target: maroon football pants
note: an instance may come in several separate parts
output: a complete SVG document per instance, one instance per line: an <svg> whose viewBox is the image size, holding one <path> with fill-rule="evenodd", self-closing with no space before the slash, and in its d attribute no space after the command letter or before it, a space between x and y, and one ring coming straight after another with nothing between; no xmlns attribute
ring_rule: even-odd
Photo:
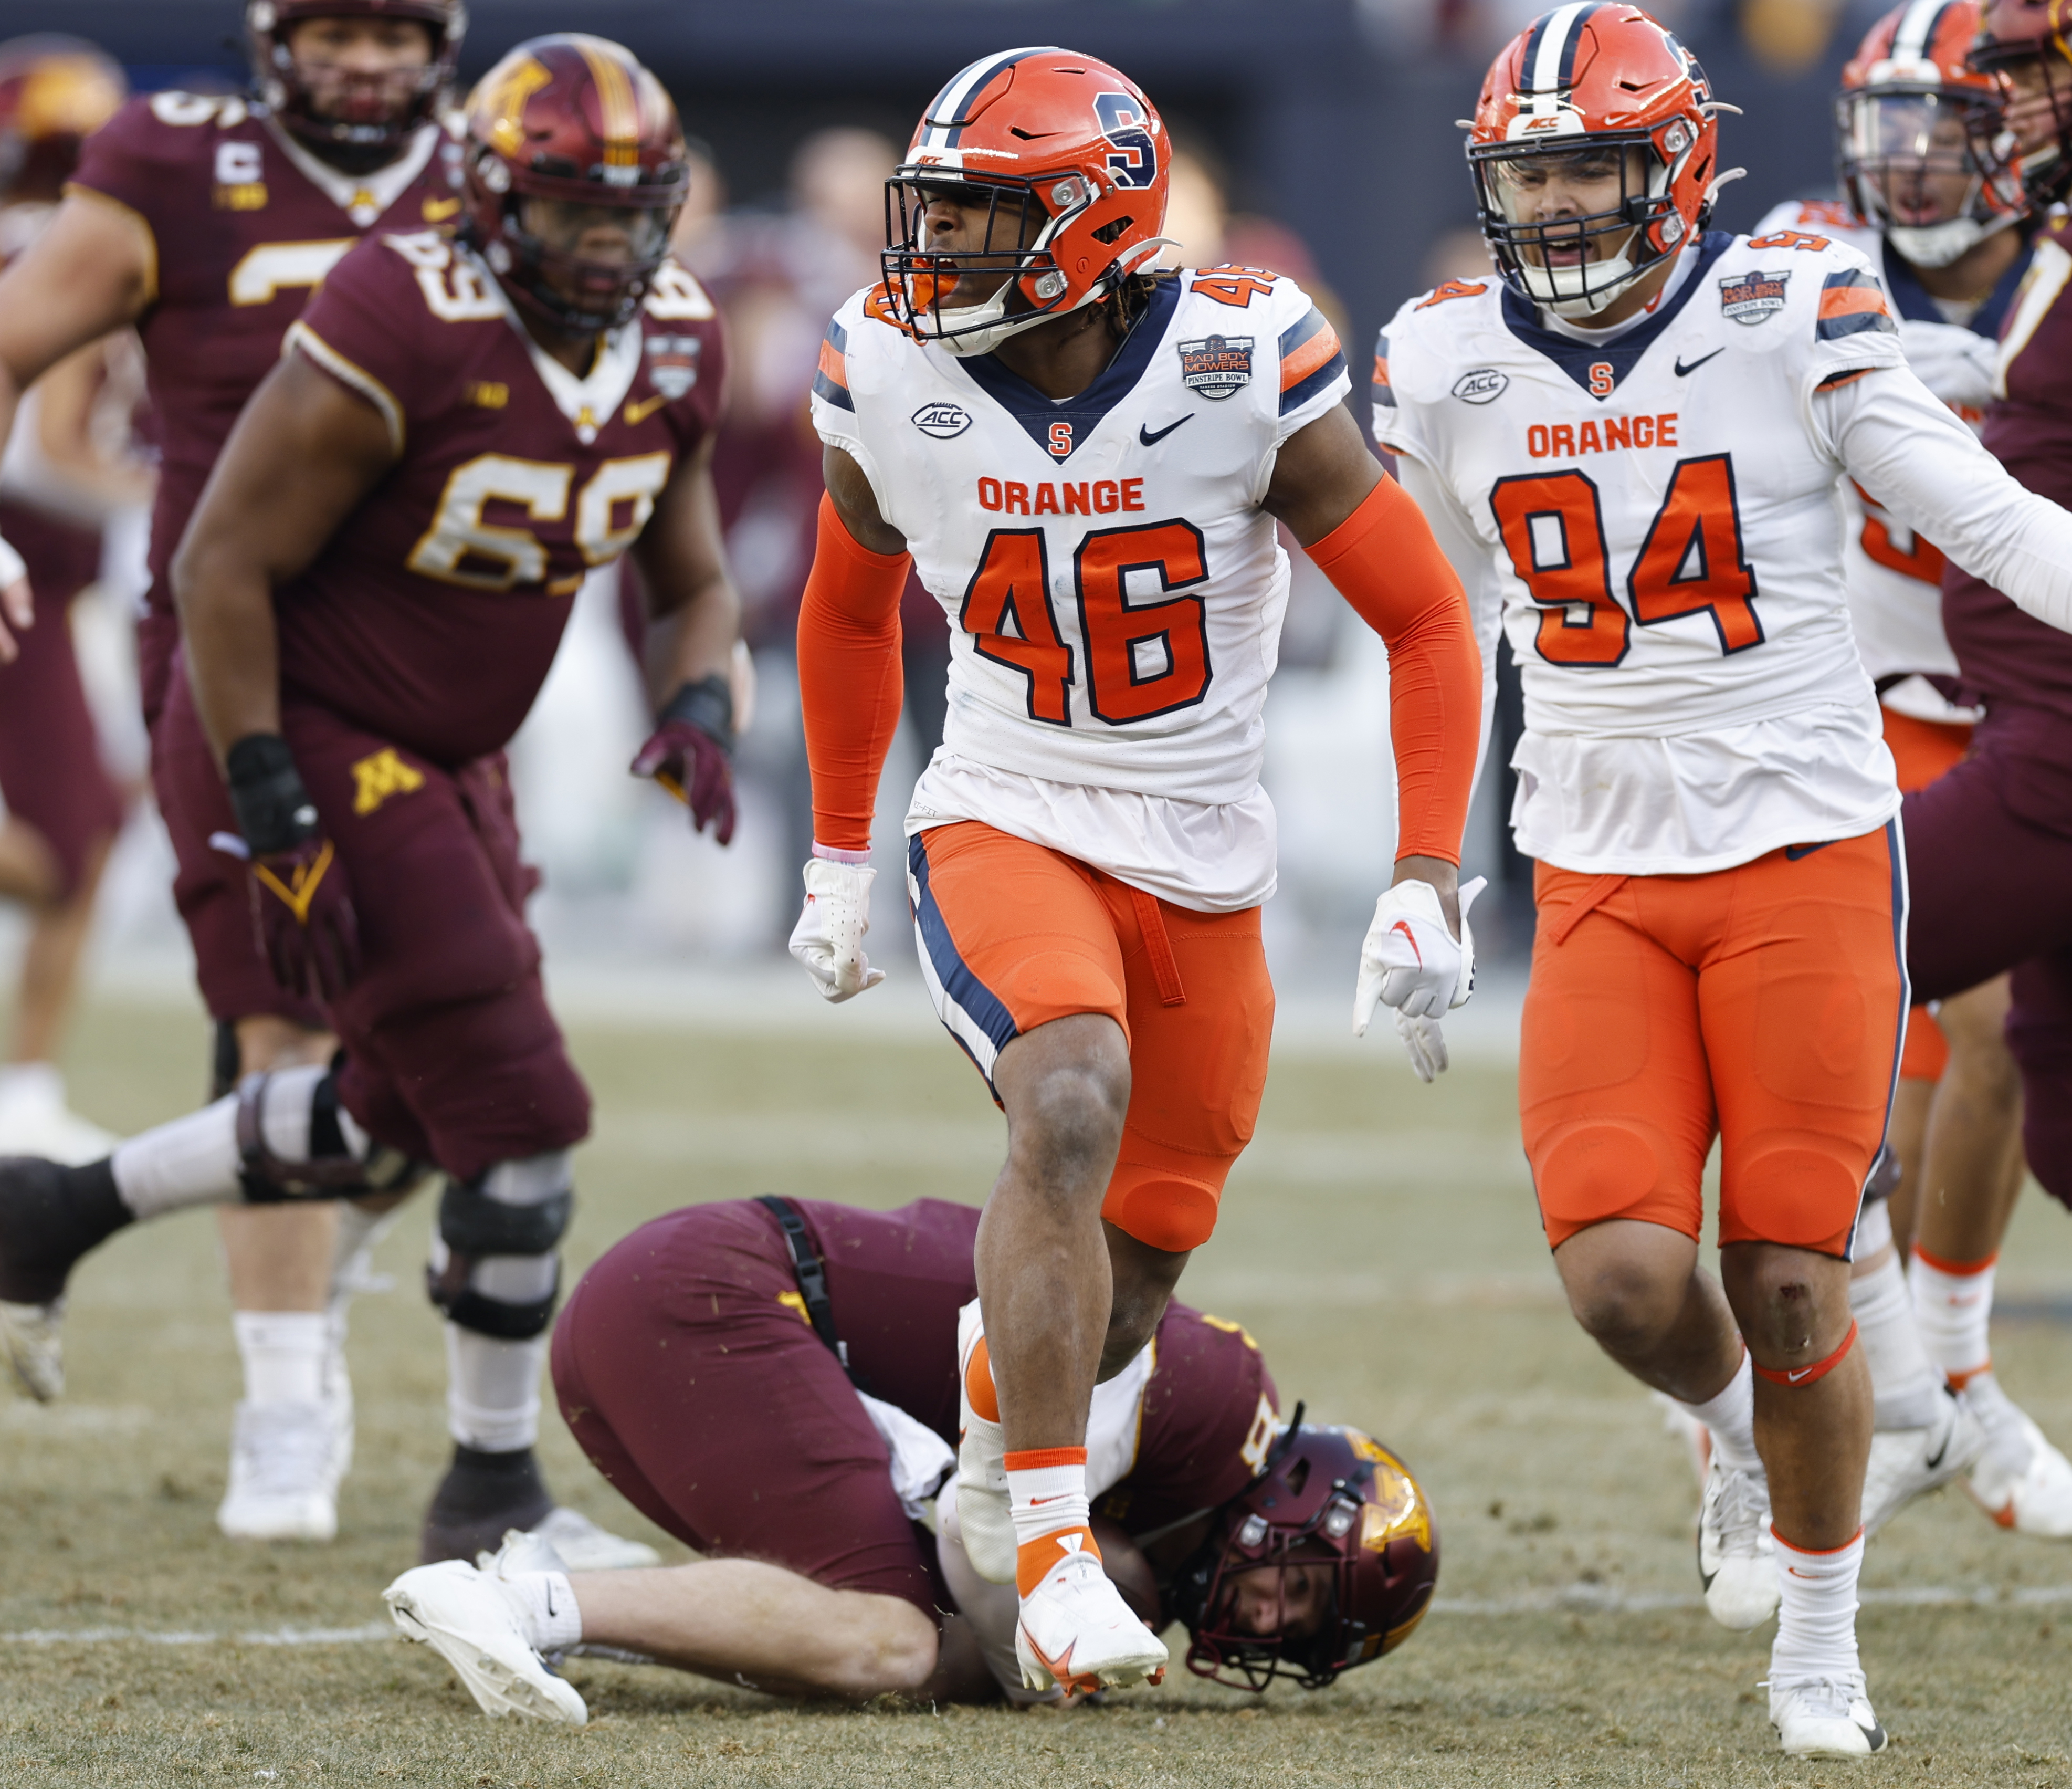
<svg viewBox="0 0 2072 1789"><path fill-rule="evenodd" d="M775 1218L750 1202L678 1210L632 1232L592 1266L567 1302L554 1333L551 1367L562 1416L598 1471L656 1524L701 1553L771 1561L830 1588L901 1597L934 1618L949 1602L935 1581L932 1553L891 1491L887 1450L836 1358L804 1319L791 1262Z"/></svg>
<svg viewBox="0 0 2072 1789"><path fill-rule="evenodd" d="M590 1102L544 997L538 947L522 915L530 888L500 754L450 771L395 746L320 707L291 702L283 709L283 731L346 874L359 922L364 964L358 981L332 1007L304 1009L339 1034L347 1055L339 1085L344 1108L378 1141L465 1181L495 1164L569 1147L587 1135ZM298 1006L273 986L254 945L247 877L241 864L208 844L211 835L237 831L227 792L206 743L184 672L176 664L154 736L154 779L172 800L167 818L183 866L177 891L196 948L198 977L212 1015L224 1020ZM202 874L189 877L189 862L200 853Z"/></svg>
<svg viewBox="0 0 2072 1789"><path fill-rule="evenodd" d="M60 866L59 898L68 899L80 886L96 853L121 829L125 807L120 792L105 767L74 652L67 611L72 598L98 574L99 533L70 528L18 505L0 505L0 534L23 554L35 603L35 625L16 635L20 656L0 668L0 794L11 817L33 829L48 846Z"/></svg>
<svg viewBox="0 0 2072 1789"><path fill-rule="evenodd" d="M2072 721L2041 709L1997 704L1975 731L1970 756L1934 782L1905 798L1903 822L1910 893L1908 954L1914 998L1922 1001L1955 994L2010 969L2012 1002L2005 1036L2023 1075L2025 1147L2031 1170L2051 1195L2072 1207Z"/></svg>

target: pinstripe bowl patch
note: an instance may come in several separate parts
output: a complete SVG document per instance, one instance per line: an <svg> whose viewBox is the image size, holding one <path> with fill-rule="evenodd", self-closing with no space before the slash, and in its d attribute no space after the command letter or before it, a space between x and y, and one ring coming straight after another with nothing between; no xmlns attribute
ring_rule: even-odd
<svg viewBox="0 0 2072 1789"><path fill-rule="evenodd" d="M1254 338L1250 336L1227 337L1215 334L1202 339L1177 343L1185 387L1205 399L1224 400L1251 381Z"/></svg>
<svg viewBox="0 0 2072 1789"><path fill-rule="evenodd" d="M1758 271L1724 277L1720 281L1722 315L1741 324L1751 327L1760 324L1784 308L1789 273Z"/></svg>

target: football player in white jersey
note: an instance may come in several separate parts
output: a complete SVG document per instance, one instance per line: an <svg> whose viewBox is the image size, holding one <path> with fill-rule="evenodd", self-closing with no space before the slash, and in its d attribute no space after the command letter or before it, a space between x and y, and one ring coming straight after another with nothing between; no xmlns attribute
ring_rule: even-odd
<svg viewBox="0 0 2072 1789"><path fill-rule="evenodd" d="M1884 290L1860 253L1815 231L1736 238L1704 228L1720 175L1715 106L1701 70L1671 33L1629 5L1566 4L1539 19L1501 53L1485 83L1467 150L1498 278L1453 282L1404 306L1387 328L1377 365L1377 434L1483 604L1499 603L1525 684L1514 831L1537 869L1540 921L1521 1049L1521 1119L1544 1225L1578 1321L1630 1372L1683 1403L1717 1437L1700 1540L1709 1605L1729 1626L1754 1627L1782 1602L1770 1678L1771 1717L1789 1754L1856 1756L1884 1746L1857 1656L1853 1620L1872 1397L1848 1303L1848 1261L1863 1184L1881 1145L1905 1009L1905 886L1893 764L1848 623L1834 483L1841 474L2056 626L2072 623L2072 516L2021 490L1906 368ZM1721 1138L1721 1286L1698 1269L1703 1163Z"/></svg>
<svg viewBox="0 0 2072 1789"><path fill-rule="evenodd" d="M1156 110L1125 75L1071 51L1040 47L988 57L957 74L931 104L889 190L886 283L845 305L827 333L813 403L830 491L800 619L799 656L817 837L794 949L828 999L847 999L879 978L862 948L876 783L899 707L897 603L910 560L952 619L946 738L916 788L906 823L909 890L931 995L1009 1117L1009 1157L989 1200L975 1251L985 1331L966 1339L960 1507L974 1565L1021 1592L1020 1657L1031 1684L1092 1688L1155 1675L1167 1658L1100 1573L1087 1515L1085 1423L1091 1391L1143 1347L1191 1250L1209 1237L1227 1171L1251 1135L1264 1083L1272 1012L1258 911L1275 886L1272 808L1260 788L1264 702L1288 589L1278 519L1389 645L1400 800L1397 865L1363 951L1355 1022L1389 1004L1432 1052L1437 1017L1466 997L1473 961L1455 869L1476 751L1482 672L1459 583L1416 510L1367 451L1342 402L1348 381L1332 327L1291 281L1234 265L1155 275L1170 151Z"/></svg>

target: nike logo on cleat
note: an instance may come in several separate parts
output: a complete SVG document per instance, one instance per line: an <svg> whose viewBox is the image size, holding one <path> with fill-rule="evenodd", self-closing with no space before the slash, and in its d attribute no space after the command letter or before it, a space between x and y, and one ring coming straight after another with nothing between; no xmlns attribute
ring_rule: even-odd
<svg viewBox="0 0 2072 1789"><path fill-rule="evenodd" d="M1177 421L1155 432L1150 430L1145 426L1141 424L1139 432L1141 445L1148 447L1153 446L1187 422L1193 419L1193 412L1183 416Z"/></svg>
<svg viewBox="0 0 2072 1789"><path fill-rule="evenodd" d="M1679 356L1675 363L1674 371L1677 376L1686 376L1725 351L1722 348L1686 364Z"/></svg>
<svg viewBox="0 0 2072 1789"><path fill-rule="evenodd" d="M1925 1462L1926 1470L1932 1472L1938 1469L1946 1456L1955 1431L1954 1423L1951 1430L1945 1437L1942 1444Z"/></svg>

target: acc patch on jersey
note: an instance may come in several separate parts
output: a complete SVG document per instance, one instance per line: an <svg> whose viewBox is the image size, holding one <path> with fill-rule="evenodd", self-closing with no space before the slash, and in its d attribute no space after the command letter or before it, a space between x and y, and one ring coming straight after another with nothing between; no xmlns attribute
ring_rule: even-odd
<svg viewBox="0 0 2072 1789"><path fill-rule="evenodd" d="M657 334L649 337L646 343L649 376L656 389L668 400L672 402L683 397L697 384L702 343L701 338Z"/></svg>
<svg viewBox="0 0 2072 1789"><path fill-rule="evenodd" d="M1742 325L1752 327L1761 323L1785 308L1789 272L1769 273L1758 270L1745 274L1723 277L1720 281L1722 315Z"/></svg>
<svg viewBox="0 0 2072 1789"><path fill-rule="evenodd" d="M1451 388L1451 396L1465 402L1478 405L1490 403L1502 394L1509 384L1508 376L1498 369L1484 368L1474 369L1463 374Z"/></svg>
<svg viewBox="0 0 2072 1789"><path fill-rule="evenodd" d="M911 420L922 432L938 439L949 439L961 434L972 426L972 417L955 402L934 401L924 405L913 413Z"/></svg>
<svg viewBox="0 0 2072 1789"><path fill-rule="evenodd" d="M1176 345L1182 366L1183 385L1199 396L1213 401L1227 398L1250 382L1255 338L1214 335L1194 341L1182 341Z"/></svg>

